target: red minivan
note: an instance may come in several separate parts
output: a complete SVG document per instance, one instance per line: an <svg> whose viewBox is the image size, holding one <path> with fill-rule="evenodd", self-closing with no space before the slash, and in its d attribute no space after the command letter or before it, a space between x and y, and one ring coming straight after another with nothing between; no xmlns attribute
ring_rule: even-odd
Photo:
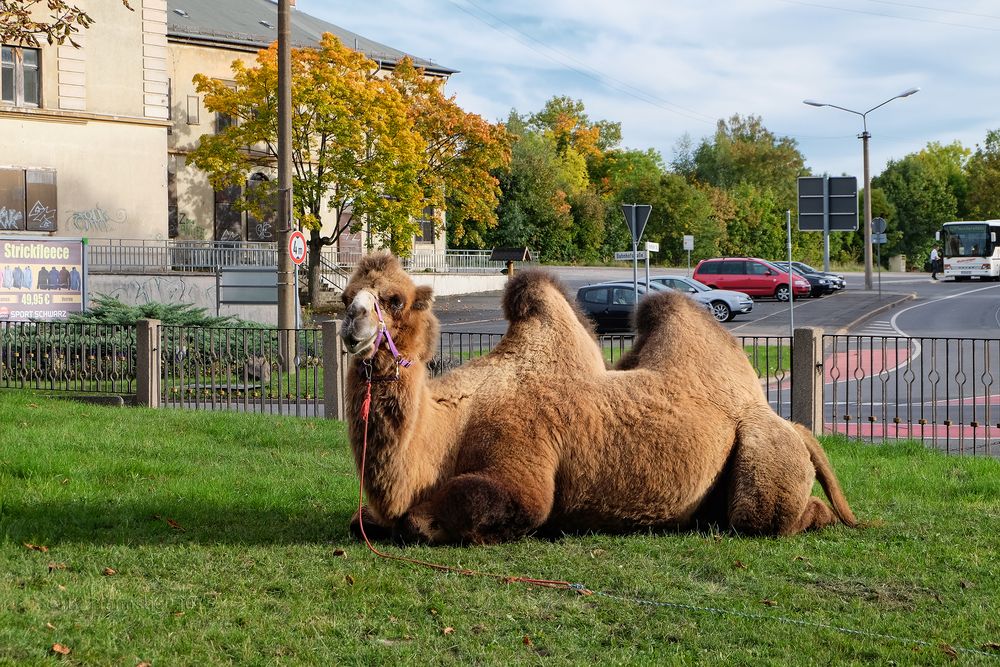
<svg viewBox="0 0 1000 667"><path fill-rule="evenodd" d="M780 301L787 301L789 297L789 276L786 272L765 260L757 258L737 257L707 259L703 260L696 266L693 277L711 288L733 290L760 297L773 297ZM792 278L795 297L809 296L811 287L808 281L797 275Z"/></svg>

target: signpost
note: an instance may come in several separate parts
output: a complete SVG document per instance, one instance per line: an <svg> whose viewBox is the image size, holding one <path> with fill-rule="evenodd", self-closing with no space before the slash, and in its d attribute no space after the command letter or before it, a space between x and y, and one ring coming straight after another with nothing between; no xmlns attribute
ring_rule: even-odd
<svg viewBox="0 0 1000 667"><path fill-rule="evenodd" d="M887 235L884 233L887 225L885 219L881 217L876 217L871 220L872 234L872 241L877 247L878 282L879 298L881 300L881 245L887 243Z"/></svg>
<svg viewBox="0 0 1000 667"><path fill-rule="evenodd" d="M691 252L694 248L694 235L683 235L683 249L687 251L688 269L688 277L692 276L691 275Z"/></svg>
<svg viewBox="0 0 1000 667"><path fill-rule="evenodd" d="M799 177L798 182L799 231L823 231L823 242L824 270L829 272L829 231L858 231L857 180L855 176L834 177L822 176L820 177Z"/></svg>
<svg viewBox="0 0 1000 667"><path fill-rule="evenodd" d="M621 207L625 221L631 233L633 244L633 279L635 303L638 303L638 291L637 287L638 279L637 263L638 259L638 244L649 218L651 211L651 205L645 204L622 204Z"/></svg>
<svg viewBox="0 0 1000 667"><path fill-rule="evenodd" d="M301 309L299 299L299 293L298 268L306 259L308 246L305 235L300 231L296 230L289 235L288 246L288 254L296 268L293 271L294 277L295 319L295 328L299 330L300 326Z"/></svg>

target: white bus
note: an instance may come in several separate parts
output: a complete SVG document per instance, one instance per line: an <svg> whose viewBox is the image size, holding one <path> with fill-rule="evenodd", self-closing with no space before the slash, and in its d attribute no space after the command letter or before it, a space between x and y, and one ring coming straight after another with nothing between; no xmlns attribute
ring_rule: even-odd
<svg viewBox="0 0 1000 667"><path fill-rule="evenodd" d="M1000 220L988 220L986 221L958 221L945 223L935 237L941 242L941 255L943 262L943 275L959 281L976 277L996 280L1000 278Z"/></svg>

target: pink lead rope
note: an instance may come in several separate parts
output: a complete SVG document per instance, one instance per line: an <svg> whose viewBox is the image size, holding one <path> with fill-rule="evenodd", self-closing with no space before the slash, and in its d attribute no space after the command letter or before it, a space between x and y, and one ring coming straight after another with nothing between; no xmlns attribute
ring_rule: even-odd
<svg viewBox="0 0 1000 667"><path fill-rule="evenodd" d="M373 359L383 341L387 343L391 353L398 366L407 367L411 365L410 361L402 357L395 344L385 324L379 304L377 296L374 300L375 310L378 318L379 330L373 346L372 354L368 359Z"/></svg>

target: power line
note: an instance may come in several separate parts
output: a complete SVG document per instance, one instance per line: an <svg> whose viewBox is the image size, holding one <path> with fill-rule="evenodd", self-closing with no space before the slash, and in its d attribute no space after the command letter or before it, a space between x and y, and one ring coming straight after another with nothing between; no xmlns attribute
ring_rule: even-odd
<svg viewBox="0 0 1000 667"><path fill-rule="evenodd" d="M972 25L912 17L842 7L832 6L798 0L778 0L785 3L809 7L825 9L835 11L881 17L914 22L933 24L987 31L992 32L1000 32L1000 28L977 25Z"/></svg>
<svg viewBox="0 0 1000 667"><path fill-rule="evenodd" d="M1000 15L996 15L984 14L952 9L947 9L923 5L919 5L889 0L868 0L866 1L879 4L892 5L910 8L920 9L937 12L955 14L980 18L987 18L1000 20Z"/></svg>

